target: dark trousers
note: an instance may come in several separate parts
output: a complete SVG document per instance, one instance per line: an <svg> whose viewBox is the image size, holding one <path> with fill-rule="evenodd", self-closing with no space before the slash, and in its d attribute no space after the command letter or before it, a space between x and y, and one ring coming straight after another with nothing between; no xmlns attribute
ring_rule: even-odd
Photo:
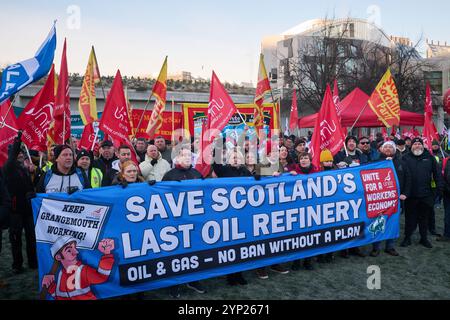
<svg viewBox="0 0 450 320"><path fill-rule="evenodd" d="M19 213L12 213L10 219L9 240L10 238L13 259L13 263L12 268L16 269L21 268L23 264L22 247L22 230L25 230L26 247L28 266L31 268L37 268L36 242L33 217L30 215L23 215Z"/></svg>
<svg viewBox="0 0 450 320"><path fill-rule="evenodd" d="M450 195L445 194L443 200L445 213L444 220L444 236L450 238Z"/></svg>
<svg viewBox="0 0 450 320"><path fill-rule="evenodd" d="M433 208L432 207L427 199L413 198L408 198L405 202L405 237L410 238L419 224L419 232L422 239L426 239L428 230L428 223Z"/></svg>

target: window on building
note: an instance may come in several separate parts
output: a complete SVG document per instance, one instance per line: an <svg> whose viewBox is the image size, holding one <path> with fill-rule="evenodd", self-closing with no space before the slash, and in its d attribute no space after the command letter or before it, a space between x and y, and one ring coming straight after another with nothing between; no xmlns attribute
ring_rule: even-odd
<svg viewBox="0 0 450 320"><path fill-rule="evenodd" d="M350 23L349 27L350 31L350 37L353 38L355 37L355 27L354 23Z"/></svg>
<svg viewBox="0 0 450 320"><path fill-rule="evenodd" d="M443 75L442 71L433 71L429 72L425 72L424 74L426 82L427 80L430 84L431 90L432 90L432 94L440 96L444 95L443 94Z"/></svg>

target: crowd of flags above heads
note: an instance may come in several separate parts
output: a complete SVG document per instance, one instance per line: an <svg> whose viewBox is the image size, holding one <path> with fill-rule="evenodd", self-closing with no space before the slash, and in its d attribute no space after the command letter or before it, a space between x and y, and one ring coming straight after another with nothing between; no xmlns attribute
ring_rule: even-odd
<svg viewBox="0 0 450 320"><path fill-rule="evenodd" d="M48 35L33 58L6 67L3 71L0 99L1 120L0 127L0 162L4 159L6 147L12 142L18 130L23 130L22 142L30 149L44 152L50 144L62 144L70 138L70 103L68 70L66 54L67 46L65 39L62 53L59 79L55 78L53 63L56 46L56 27L54 23ZM121 74L117 71L113 84L106 99L103 115L98 124L95 87L101 82L99 67L95 54L94 47L92 47L82 85L78 107L85 128L78 147L92 150L96 144L98 127L104 131L116 146L123 144L131 145L131 139L139 129L140 121L137 129L133 128L130 115L130 105L125 96ZM337 83L335 79L333 94L328 84L315 127L311 145L314 163L317 163L321 150L328 148L335 154L342 148L346 133L340 125L340 115L342 111ZM368 105L387 128L399 126L400 118L400 105L394 79L388 69L368 101ZM207 122L202 131L222 130L233 115L239 112L214 71L212 75ZM165 57L160 73L152 89L152 96L156 99L146 131L149 138L153 138L156 131L162 126L162 113L165 109L167 90L167 57ZM264 126L263 103L266 95L270 94L274 103L272 92L264 63L264 56L260 54L258 78L254 101L254 124L257 134L261 133ZM25 108L16 121L9 98L28 85L49 74L42 88ZM431 147L431 141L437 137L437 132L432 120L431 92L428 84L425 107L425 123L423 133L425 143ZM298 112L296 91L294 89L289 127L292 131L298 128ZM202 137L210 145L213 137Z"/></svg>

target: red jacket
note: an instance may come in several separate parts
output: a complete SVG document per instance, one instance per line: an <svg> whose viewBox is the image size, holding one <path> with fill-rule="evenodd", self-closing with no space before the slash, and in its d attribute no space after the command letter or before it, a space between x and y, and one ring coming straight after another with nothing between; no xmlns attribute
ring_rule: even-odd
<svg viewBox="0 0 450 320"><path fill-rule="evenodd" d="M56 281L49 287L48 292L50 294L57 300L93 300L97 299L92 291L90 286L106 282L108 279L114 263L114 256L111 254L101 256L98 268L97 270L87 265L83 265L79 260L77 266L70 270L62 269L58 274Z"/></svg>

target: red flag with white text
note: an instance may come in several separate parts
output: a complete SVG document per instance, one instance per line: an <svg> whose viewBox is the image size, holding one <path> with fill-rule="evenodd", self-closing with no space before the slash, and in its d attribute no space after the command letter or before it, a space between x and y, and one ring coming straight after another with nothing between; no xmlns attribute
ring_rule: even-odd
<svg viewBox="0 0 450 320"><path fill-rule="evenodd" d="M125 97L121 75L119 70L118 70L111 88L106 100L104 110L98 127L107 135L111 136L116 147L122 144L132 146L129 137L132 133L132 131L128 115L127 102ZM133 160L137 163L137 160L134 148L130 147Z"/></svg>
<svg viewBox="0 0 450 320"><path fill-rule="evenodd" d="M54 66L53 66L43 87L27 105L18 118L19 127L23 130L22 140L29 149L41 151L45 151L47 148L47 135L50 125L53 120L53 113L55 100L54 89Z"/></svg>
<svg viewBox="0 0 450 320"><path fill-rule="evenodd" d="M335 105L332 98L331 90L329 84L327 87L322 105L316 120L315 129L311 140L310 151L313 161L313 166L319 167L320 163L320 154L323 149L329 149L334 157L343 147L345 139L343 138L345 135L340 124L339 118L336 111Z"/></svg>
<svg viewBox="0 0 450 320"><path fill-rule="evenodd" d="M237 109L234 103L222 84L216 75L213 70L212 76L210 92L210 96L208 108L208 128L211 130L215 130L222 131L225 126L226 126L233 115L237 113Z"/></svg>

